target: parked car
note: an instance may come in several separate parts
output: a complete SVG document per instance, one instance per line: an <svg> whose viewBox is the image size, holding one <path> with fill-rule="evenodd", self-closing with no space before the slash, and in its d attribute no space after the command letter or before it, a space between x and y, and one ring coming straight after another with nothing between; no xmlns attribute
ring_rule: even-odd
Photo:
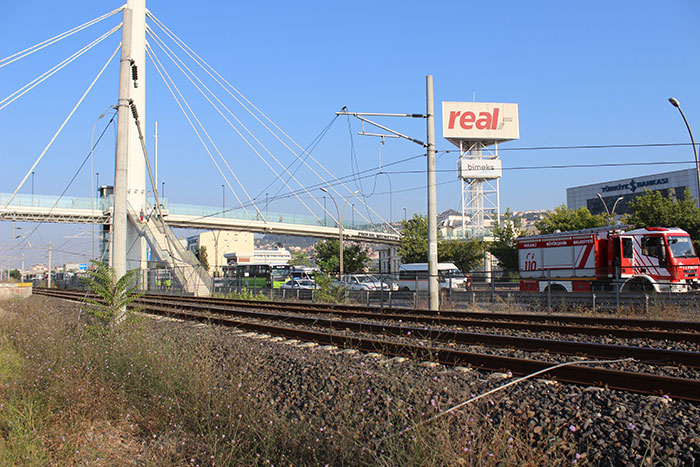
<svg viewBox="0 0 700 467"><path fill-rule="evenodd" d="M281 285L279 289L313 289L317 288L316 284L314 281L307 279L292 279Z"/></svg>
<svg viewBox="0 0 700 467"><path fill-rule="evenodd" d="M382 281L376 276L368 274L354 274L345 276L345 280L340 282L340 285L346 286L348 290L391 290L391 287L387 283Z"/></svg>
<svg viewBox="0 0 700 467"><path fill-rule="evenodd" d="M411 292L428 290L428 263L408 263L400 265L398 286L400 290L413 291ZM437 263L439 289L451 289L455 290L464 289L468 290L471 286L471 277L462 273L453 263Z"/></svg>

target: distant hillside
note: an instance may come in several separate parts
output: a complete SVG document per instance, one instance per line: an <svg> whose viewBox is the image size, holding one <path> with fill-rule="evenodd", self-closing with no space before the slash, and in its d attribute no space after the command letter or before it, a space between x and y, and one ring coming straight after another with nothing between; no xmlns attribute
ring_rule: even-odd
<svg viewBox="0 0 700 467"><path fill-rule="evenodd" d="M307 248L313 246L320 239L312 237L276 234L256 234L255 239L255 244L256 248L271 246L276 246L280 244L285 248L292 247Z"/></svg>

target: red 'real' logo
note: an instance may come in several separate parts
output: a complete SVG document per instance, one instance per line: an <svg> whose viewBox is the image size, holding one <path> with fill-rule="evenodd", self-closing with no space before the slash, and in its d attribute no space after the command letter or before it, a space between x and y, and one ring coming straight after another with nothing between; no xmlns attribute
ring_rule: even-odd
<svg viewBox="0 0 700 467"><path fill-rule="evenodd" d="M462 113L461 111L450 111L448 123L448 129L454 129L457 122L462 129L469 130L475 127L476 129L483 130L497 130L500 108L494 108L492 113L486 112L480 112L477 119L477 116L474 112L468 111Z"/></svg>

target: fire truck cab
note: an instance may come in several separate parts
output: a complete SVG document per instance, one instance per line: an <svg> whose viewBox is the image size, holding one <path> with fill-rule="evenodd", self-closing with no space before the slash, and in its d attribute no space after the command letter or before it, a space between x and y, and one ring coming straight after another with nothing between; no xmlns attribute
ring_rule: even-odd
<svg viewBox="0 0 700 467"><path fill-rule="evenodd" d="M700 286L700 263L688 233L681 229L656 227L628 230L628 226L609 226L597 228L519 238L518 244L521 291L546 291L549 287L554 292L587 292L591 290L633 292L687 292Z"/></svg>

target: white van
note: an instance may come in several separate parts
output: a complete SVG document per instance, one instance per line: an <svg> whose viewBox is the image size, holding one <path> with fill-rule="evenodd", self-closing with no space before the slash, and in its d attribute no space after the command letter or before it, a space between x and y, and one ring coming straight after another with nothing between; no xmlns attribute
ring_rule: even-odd
<svg viewBox="0 0 700 467"><path fill-rule="evenodd" d="M409 263L400 265L398 285L399 290L418 291L428 291L428 263ZM438 263L437 267L438 271L438 280L440 289L460 289L465 290L469 281L468 277L463 274L453 263Z"/></svg>

